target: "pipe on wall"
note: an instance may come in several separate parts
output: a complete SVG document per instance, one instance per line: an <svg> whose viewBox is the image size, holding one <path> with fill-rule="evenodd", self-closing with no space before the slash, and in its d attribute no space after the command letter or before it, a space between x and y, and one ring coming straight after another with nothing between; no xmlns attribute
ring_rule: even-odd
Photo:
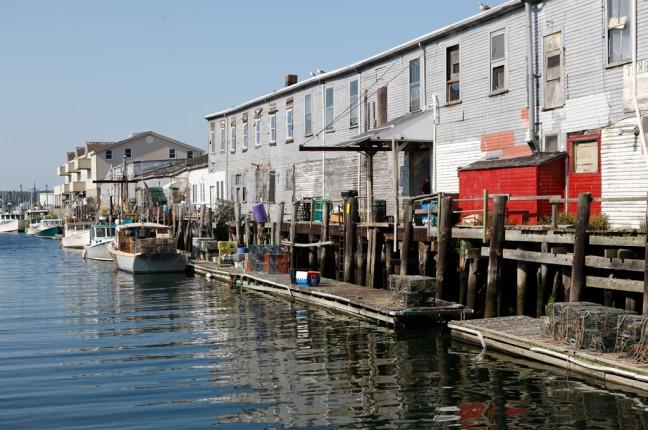
<svg viewBox="0 0 648 430"><path fill-rule="evenodd" d="M534 153L539 152L537 126L536 115L537 117L536 106L535 84L534 61L533 34L532 9L531 0L523 0L525 3L525 9L527 21L527 83L528 101L529 135L527 138L527 142Z"/></svg>

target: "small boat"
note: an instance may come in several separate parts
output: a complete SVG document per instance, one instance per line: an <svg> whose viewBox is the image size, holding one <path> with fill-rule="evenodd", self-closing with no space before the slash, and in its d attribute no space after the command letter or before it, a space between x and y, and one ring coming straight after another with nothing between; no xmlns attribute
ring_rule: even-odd
<svg viewBox="0 0 648 430"><path fill-rule="evenodd" d="M151 223L134 223L117 226L115 240L109 244L108 249L119 269L131 273L163 273L184 271L186 267L186 256L176 248L175 240L170 237L170 227L161 224Z"/></svg>
<svg viewBox="0 0 648 430"><path fill-rule="evenodd" d="M64 233L62 239L62 246L66 248L73 248L82 249L90 243L90 232L92 224L90 223L66 223L64 227Z"/></svg>
<svg viewBox="0 0 648 430"><path fill-rule="evenodd" d="M19 214L5 213L0 215L0 233L16 233L24 231L24 220L22 215Z"/></svg>
<svg viewBox="0 0 648 430"><path fill-rule="evenodd" d="M25 233L31 236L36 235L41 228L41 221L49 212L49 210L43 209L30 209L26 211L25 218L26 224Z"/></svg>
<svg viewBox="0 0 648 430"><path fill-rule="evenodd" d="M84 258L99 261L113 261L113 258L108 249L109 244L115 239L115 227L111 225L101 224L92 225L90 236L90 243L85 246Z"/></svg>
<svg viewBox="0 0 648 430"><path fill-rule="evenodd" d="M40 227L36 233L36 237L50 239L60 239L63 234L63 223L61 219L43 219L40 224Z"/></svg>

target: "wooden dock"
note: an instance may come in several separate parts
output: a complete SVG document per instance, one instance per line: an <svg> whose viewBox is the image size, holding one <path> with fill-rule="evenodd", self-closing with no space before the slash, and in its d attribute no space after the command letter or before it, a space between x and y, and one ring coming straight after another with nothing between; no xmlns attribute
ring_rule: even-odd
<svg viewBox="0 0 648 430"><path fill-rule="evenodd" d="M648 391L648 364L639 364L613 353L598 353L574 349L558 343L543 335L542 328L545 320L522 316L514 316L466 321L455 321L448 323L452 336L481 346L486 350L494 350L499 351L533 360L599 379L614 385L629 387L635 390Z"/></svg>
<svg viewBox="0 0 648 430"><path fill-rule="evenodd" d="M271 274L256 272L245 272L244 270L209 262L194 262L188 264L195 274L216 279L234 286L239 285L244 289L263 293L293 301L297 301L314 305L333 311L341 312L379 324L392 327L405 325L423 320L444 323L453 319L463 320L466 314L470 314L472 310L455 303L437 300L435 306L427 307L406 308L393 301L388 290L368 288L323 277L318 287L311 287L292 285L288 274Z"/></svg>

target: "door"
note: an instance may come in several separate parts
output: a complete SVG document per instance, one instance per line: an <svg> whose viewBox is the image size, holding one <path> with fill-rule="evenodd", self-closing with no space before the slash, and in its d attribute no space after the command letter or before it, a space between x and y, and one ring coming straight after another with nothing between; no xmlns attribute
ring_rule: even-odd
<svg viewBox="0 0 648 430"><path fill-rule="evenodd" d="M409 159L409 196L415 196L424 194L423 190L425 181L430 179L430 153L429 149L414 149L407 152ZM428 185L428 194L430 185Z"/></svg>
<svg viewBox="0 0 648 430"><path fill-rule="evenodd" d="M600 132L596 134L582 135L573 135L568 137L567 142L569 156L568 185L567 193L569 198L577 198L580 193L590 192L593 198L600 198L602 189L600 146L601 139ZM590 214L598 214L601 210L601 206L600 202L591 203ZM577 203L569 203L569 212L575 214L577 209Z"/></svg>

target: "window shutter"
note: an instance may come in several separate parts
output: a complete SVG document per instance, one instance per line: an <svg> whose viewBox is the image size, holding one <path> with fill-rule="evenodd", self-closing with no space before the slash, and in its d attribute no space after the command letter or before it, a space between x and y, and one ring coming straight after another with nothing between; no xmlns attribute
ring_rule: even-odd
<svg viewBox="0 0 648 430"><path fill-rule="evenodd" d="M385 86L378 89L377 95L378 99L377 126L381 126L387 122L387 87Z"/></svg>

